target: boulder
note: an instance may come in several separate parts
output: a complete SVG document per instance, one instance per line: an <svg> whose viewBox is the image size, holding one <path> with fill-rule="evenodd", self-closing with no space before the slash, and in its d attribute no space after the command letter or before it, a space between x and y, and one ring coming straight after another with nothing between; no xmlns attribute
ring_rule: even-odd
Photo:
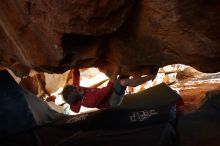
<svg viewBox="0 0 220 146"><path fill-rule="evenodd" d="M25 74L31 68L40 71L55 73L62 73L71 68L98 67L105 70L107 64L115 64L121 67L121 74L143 74L154 73L160 67L170 64L180 63L190 65L203 72L216 72L220 70L220 27L220 1L198 0L200 1L187 0L183 1L179 0L168 0L152 1L144 0L136 1L132 0L128 1L122 0L96 0L92 3L86 0L78 1L67 0L63 1L56 0L52 1L40 0L22 0L18 1L8 0L0 3L0 64L11 69L18 65L21 66L19 70L25 70Z"/></svg>

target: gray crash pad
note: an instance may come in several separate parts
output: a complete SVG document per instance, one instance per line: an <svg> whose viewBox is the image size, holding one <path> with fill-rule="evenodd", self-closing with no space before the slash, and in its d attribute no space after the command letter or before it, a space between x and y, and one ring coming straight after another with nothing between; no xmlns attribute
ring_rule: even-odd
<svg viewBox="0 0 220 146"><path fill-rule="evenodd" d="M181 99L181 97L176 91L172 90L169 86L164 83L162 83L155 86L137 93L125 95L123 101L119 107L120 108L153 108L158 107L171 105L177 103L175 102Z"/></svg>
<svg viewBox="0 0 220 146"><path fill-rule="evenodd" d="M4 71L0 71L0 138L5 137L9 135L14 134L34 128L34 127L44 125L51 122L56 119L64 115L58 113L50 108L47 103L41 100L34 95L17 84L14 79L8 72L7 70L2 70Z"/></svg>

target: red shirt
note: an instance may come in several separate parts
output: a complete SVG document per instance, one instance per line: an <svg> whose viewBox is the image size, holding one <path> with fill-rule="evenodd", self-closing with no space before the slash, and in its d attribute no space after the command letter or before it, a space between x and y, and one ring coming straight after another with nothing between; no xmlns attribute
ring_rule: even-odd
<svg viewBox="0 0 220 146"><path fill-rule="evenodd" d="M79 112L81 106L84 106L90 108L105 108L109 106L108 101L109 98L113 88L113 83L109 82L107 86L102 88L91 88L81 87L79 88L83 89L84 93L83 99L80 100L76 103L71 105L71 110L75 112Z"/></svg>
<svg viewBox="0 0 220 146"><path fill-rule="evenodd" d="M108 101L109 98L111 93L112 93L113 88L113 84L112 82L108 82L107 86L102 88L95 88L81 87L79 88L83 89L84 93L83 99L74 104L71 105L71 110L75 112L79 112L81 106L83 106L91 108L105 108L109 106ZM74 70L73 77L74 75L73 85L78 87L79 83L80 74L78 70Z"/></svg>

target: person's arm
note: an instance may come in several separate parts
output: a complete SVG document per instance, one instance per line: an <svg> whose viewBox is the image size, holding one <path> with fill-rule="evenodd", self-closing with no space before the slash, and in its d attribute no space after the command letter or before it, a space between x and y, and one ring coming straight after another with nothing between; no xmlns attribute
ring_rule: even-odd
<svg viewBox="0 0 220 146"><path fill-rule="evenodd" d="M72 85L75 86L80 86L80 73L79 69L74 69L72 76L73 74L73 81Z"/></svg>
<svg viewBox="0 0 220 146"><path fill-rule="evenodd" d="M148 75L144 77L135 77L131 79L120 79L119 82L122 86L128 86L135 87L144 83L150 80L155 78L155 76L153 75Z"/></svg>
<svg viewBox="0 0 220 146"><path fill-rule="evenodd" d="M83 97L85 97L83 101L83 105L87 107L100 107L100 104L104 104L106 103L102 103L106 101L107 103L107 99L111 96L110 95L113 91L113 84L117 79L118 71L118 67L116 66L115 65L112 71L112 74L108 83L106 87L101 88L97 88L91 92L89 92Z"/></svg>
<svg viewBox="0 0 220 146"><path fill-rule="evenodd" d="M109 82L106 87L93 89L93 91L91 88L91 92L86 93L84 96L84 98L82 102L82 105L86 107L93 108L99 106L102 102L108 98L110 97L108 96L112 93L113 87L113 83L111 82Z"/></svg>
<svg viewBox="0 0 220 146"><path fill-rule="evenodd" d="M114 83L116 82L119 69L117 66L114 66L112 72L112 74L111 74L109 82Z"/></svg>

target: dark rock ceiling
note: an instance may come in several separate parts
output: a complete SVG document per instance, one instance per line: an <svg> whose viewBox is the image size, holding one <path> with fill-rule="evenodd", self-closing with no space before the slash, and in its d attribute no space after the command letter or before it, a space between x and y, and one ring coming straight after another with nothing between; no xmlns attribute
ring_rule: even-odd
<svg viewBox="0 0 220 146"><path fill-rule="evenodd" d="M141 0L93 0L92 2L88 0L55 0L51 1L45 0L1 0L0 11L0 64L9 68L22 75L28 72L30 68L45 72L56 73L61 73L72 68L98 67L104 71L108 70L110 65L115 64L121 67L121 74L145 74L153 72L162 66L179 63L192 66L203 72L215 72L220 71L220 1L216 0L159 0L155 1Z"/></svg>

